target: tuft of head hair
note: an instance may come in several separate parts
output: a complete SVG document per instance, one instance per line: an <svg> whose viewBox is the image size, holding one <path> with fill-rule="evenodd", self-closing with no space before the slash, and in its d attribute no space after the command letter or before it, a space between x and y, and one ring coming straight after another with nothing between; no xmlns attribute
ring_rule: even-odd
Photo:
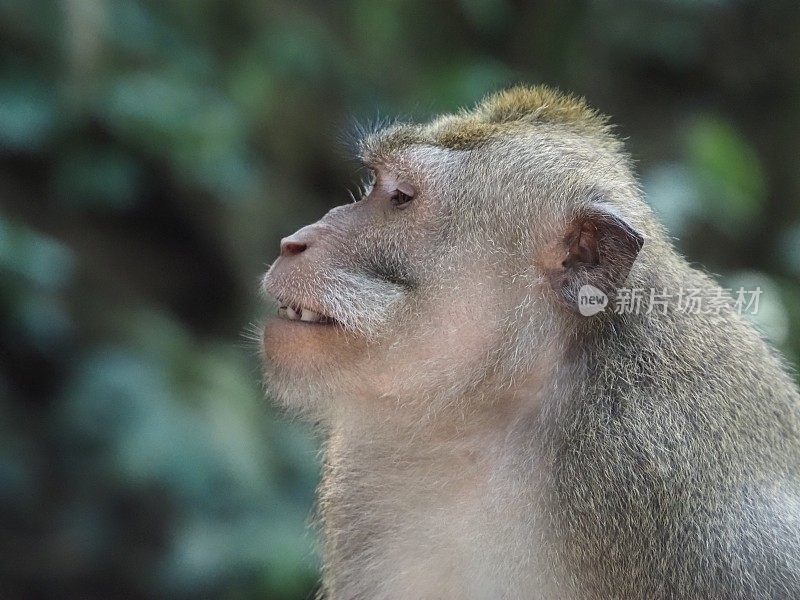
<svg viewBox="0 0 800 600"><path fill-rule="evenodd" d="M519 85L487 96L472 109L463 109L455 114L442 115L426 125L396 124L362 138L362 147L374 146L374 150L390 151L414 144L426 144L454 150L468 150L482 145L499 135L510 134L538 124L556 124L583 132L604 135L609 133L608 118L590 107L584 98L567 94L545 85L531 86Z"/></svg>
<svg viewBox="0 0 800 600"><path fill-rule="evenodd" d="M518 86L489 95L474 109L473 114L483 122L500 124L521 121L557 122L582 126L605 128L607 119L589 106L584 98L567 94L546 86L541 85L532 87Z"/></svg>
<svg viewBox="0 0 800 600"><path fill-rule="evenodd" d="M530 87L518 86L489 95L472 110L462 110L459 114L441 118L430 125L432 135L440 145L451 148L469 148L480 144L495 134L508 132L514 129L538 123L559 124L582 130L592 130L604 134L608 129L608 119L590 107L584 98L570 95L543 85Z"/></svg>

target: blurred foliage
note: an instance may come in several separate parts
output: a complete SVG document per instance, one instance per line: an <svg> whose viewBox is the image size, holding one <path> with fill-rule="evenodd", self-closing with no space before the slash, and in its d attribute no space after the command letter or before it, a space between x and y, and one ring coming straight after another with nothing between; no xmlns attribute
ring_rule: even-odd
<svg viewBox="0 0 800 600"><path fill-rule="evenodd" d="M580 93L611 115L629 144L650 199L687 255L734 284L765 289L757 324L797 362L800 355L800 9L794 1L687 0L526 2L506 0L387 1L153 0L0 0L0 524L0 594L4 598L63 597L98 598L310 598L318 580L311 533L306 533L318 471L315 443L304 429L279 417L260 391L257 350L249 332L266 310L258 298L258 282L281 237L347 199L346 189L358 177L342 140L352 121L386 114L419 117L471 103L492 89L515 82L546 82Z"/></svg>

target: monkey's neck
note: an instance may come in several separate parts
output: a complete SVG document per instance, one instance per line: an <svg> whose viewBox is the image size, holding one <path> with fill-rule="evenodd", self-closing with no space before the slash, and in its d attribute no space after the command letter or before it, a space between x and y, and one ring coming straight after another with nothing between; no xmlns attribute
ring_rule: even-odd
<svg viewBox="0 0 800 600"><path fill-rule="evenodd" d="M541 576L541 565L546 563L535 550L522 553L531 564L511 565L507 557L521 555L514 548L529 545L530 537L541 538L538 508L542 486L538 484L536 459L524 446L531 441L522 433L536 418L534 409L526 411L509 411L474 425L432 426L411 431L377 425L370 432L343 427L332 432L327 445L325 476L319 492L329 578L327 585L335 590L331 597L471 597L523 597L505 590L477 591L470 587L472 581L508 581L520 579L490 577L481 570L517 569ZM393 588L373 577L397 573ZM526 582L542 590L541 580Z"/></svg>
<svg viewBox="0 0 800 600"><path fill-rule="evenodd" d="M393 499L409 489L421 499L430 491L432 502L444 501L446 493L461 494L465 486L473 488L498 472L498 467L511 468L510 456L531 456L531 433L538 429L543 419L550 419L552 415L544 413L560 384L553 365L538 365L527 374L514 376L513 381L502 381L500 374L485 382L482 390L475 390L470 397L450 402L447 408L419 418L409 417L401 409L383 419L342 419L330 427L325 451L327 470L326 479L335 484L335 493L349 496L341 499L348 503L373 502L383 494ZM323 486L322 492L332 491Z"/></svg>

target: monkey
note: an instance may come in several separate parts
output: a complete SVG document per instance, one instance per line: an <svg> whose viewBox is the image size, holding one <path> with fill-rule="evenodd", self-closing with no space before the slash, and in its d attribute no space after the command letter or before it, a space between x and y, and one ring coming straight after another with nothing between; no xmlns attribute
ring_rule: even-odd
<svg viewBox="0 0 800 600"><path fill-rule="evenodd" d="M371 175L362 195L280 241L280 254L263 279L263 290L279 307L264 327L261 346L267 389L278 404L316 426L323 440L324 466L317 507L323 559L321 597L332 599L564 599L568 600L747 599L800 598L800 396L786 363L732 303L733 294L681 256L647 203L624 147L607 119L581 98L544 86L518 86L491 94L475 106L422 123L398 121L362 132L355 154ZM672 293L654 310L616 310L632 290L712 290L724 301L714 310L690 310ZM591 315L580 308L587 289L599 300Z"/></svg>

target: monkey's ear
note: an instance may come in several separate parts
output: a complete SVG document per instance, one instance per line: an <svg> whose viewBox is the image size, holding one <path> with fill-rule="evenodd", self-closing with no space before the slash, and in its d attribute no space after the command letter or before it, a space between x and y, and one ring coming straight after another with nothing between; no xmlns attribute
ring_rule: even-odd
<svg viewBox="0 0 800 600"><path fill-rule="evenodd" d="M619 288L623 286L636 258L644 243L644 237L612 208L599 204L594 204L575 215L557 242L546 267L548 279L560 302L570 309L583 314L599 312L590 308L585 312L579 304L586 292L594 294L596 290L605 295L608 302L612 302ZM583 286L592 286L593 290Z"/></svg>

